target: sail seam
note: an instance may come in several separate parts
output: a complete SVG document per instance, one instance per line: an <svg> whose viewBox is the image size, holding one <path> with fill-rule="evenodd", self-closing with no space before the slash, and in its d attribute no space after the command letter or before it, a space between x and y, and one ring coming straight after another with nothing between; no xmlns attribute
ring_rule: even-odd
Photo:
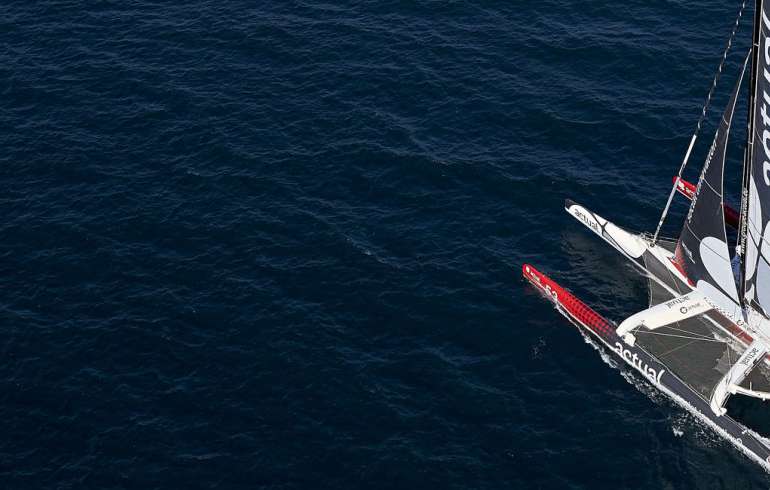
<svg viewBox="0 0 770 490"><path fill-rule="evenodd" d="M716 190L707 180L702 181L709 187L720 200L722 204L724 203L723 198L723 194Z"/></svg>

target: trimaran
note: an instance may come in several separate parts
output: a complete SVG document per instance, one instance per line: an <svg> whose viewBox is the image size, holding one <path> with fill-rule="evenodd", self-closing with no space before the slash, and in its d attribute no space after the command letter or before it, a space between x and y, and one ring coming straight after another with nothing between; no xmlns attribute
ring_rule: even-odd
<svg viewBox="0 0 770 490"><path fill-rule="evenodd" d="M755 2L752 46L742 65L742 69L721 119L696 186L683 180L682 176L746 5L742 5L699 121L654 234L629 232L572 201L566 201L566 210L628 259L649 279L650 307L627 318L618 325L607 320L529 264L523 266L523 276L555 303L561 312L620 359L638 371L656 387L709 425L743 452L770 471L770 441L727 413L726 402L732 394L770 401L770 37L770 0ZM727 140L745 72L749 74L748 101L748 127L744 152L740 212L725 205L723 187ZM676 190L692 199L678 239L666 239L659 235ZM736 241L728 243L726 224L736 229Z"/></svg>

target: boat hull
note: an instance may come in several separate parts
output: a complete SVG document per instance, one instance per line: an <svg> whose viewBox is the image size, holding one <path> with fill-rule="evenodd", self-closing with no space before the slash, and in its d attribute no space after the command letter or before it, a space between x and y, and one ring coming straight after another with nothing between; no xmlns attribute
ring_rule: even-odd
<svg viewBox="0 0 770 490"><path fill-rule="evenodd" d="M709 402L689 387L679 378L668 370L666 366L639 346L628 346L615 332L615 325L592 309L558 284L529 264L523 264L522 271L524 278L554 304L558 310L574 324L605 348L616 358L640 373L652 385L708 425L742 452L761 465L770 473L770 448L767 441L727 415L718 416L711 410Z"/></svg>

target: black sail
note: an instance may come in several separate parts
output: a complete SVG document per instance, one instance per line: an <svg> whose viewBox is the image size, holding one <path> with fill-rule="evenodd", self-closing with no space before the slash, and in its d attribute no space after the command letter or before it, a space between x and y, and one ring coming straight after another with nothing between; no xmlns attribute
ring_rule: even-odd
<svg viewBox="0 0 770 490"><path fill-rule="evenodd" d="M724 217L723 182L726 148L732 119L738 94L748 60L748 56L721 120L707 157L687 216L676 249L677 260L690 280L713 304L731 315L741 315L737 289L732 272L729 250L727 243Z"/></svg>
<svg viewBox="0 0 770 490"><path fill-rule="evenodd" d="M744 279L743 292L746 302L766 316L770 316L770 225L770 145L770 43L768 37L770 26L769 8L766 2L759 2L756 18L756 41L758 49L753 67L754 91L751 98L753 103L752 126L749 137L750 168L748 172L748 181L745 185L746 199L746 214L743 220L745 224L742 237L745 249L744 256L743 275Z"/></svg>

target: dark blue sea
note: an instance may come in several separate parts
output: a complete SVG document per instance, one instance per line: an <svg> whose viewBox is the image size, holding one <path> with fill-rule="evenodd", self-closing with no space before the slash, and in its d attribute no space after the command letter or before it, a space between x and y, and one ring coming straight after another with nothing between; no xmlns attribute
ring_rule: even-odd
<svg viewBox="0 0 770 490"><path fill-rule="evenodd" d="M646 284L622 258L562 210L568 197L634 231L654 230L739 9L738 1L364 1L188 1L4 1L0 26L0 489L746 489L770 486L763 470L636 376L608 365L594 346L521 280L520 265L529 261L615 321L647 306ZM685 176L697 176L751 36L749 5ZM739 106L727 174L728 194L737 196L746 108ZM663 232L676 236L687 204L678 198Z"/></svg>

